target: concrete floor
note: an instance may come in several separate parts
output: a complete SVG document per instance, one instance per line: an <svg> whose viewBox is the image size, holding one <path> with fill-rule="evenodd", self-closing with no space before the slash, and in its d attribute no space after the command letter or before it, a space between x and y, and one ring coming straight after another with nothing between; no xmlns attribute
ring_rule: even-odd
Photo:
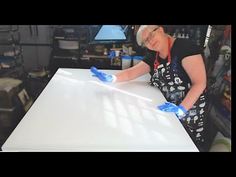
<svg viewBox="0 0 236 177"><path fill-rule="evenodd" d="M23 118L24 114L23 113L19 113L17 114L13 114L8 116L4 115L3 117L3 114L0 118L0 151L1 149L1 148L4 143L16 127L22 118Z"/></svg>

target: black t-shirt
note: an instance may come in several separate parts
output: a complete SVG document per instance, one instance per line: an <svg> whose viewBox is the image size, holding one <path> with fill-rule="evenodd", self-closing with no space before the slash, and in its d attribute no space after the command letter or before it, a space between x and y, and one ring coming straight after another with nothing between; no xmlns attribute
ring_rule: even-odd
<svg viewBox="0 0 236 177"><path fill-rule="evenodd" d="M189 80L189 78L184 69L181 62L183 58L194 55L201 54L203 52L201 48L195 44L190 40L177 38L174 42L174 43L171 49L171 64L174 58L178 60L177 63L179 66L180 70L185 78ZM147 53L144 58L143 61L149 65L151 70L150 73L152 76L154 73L154 63L156 56L156 51L154 51L148 50ZM164 64L165 65L168 61L166 57L166 59L162 59L159 55L159 60L158 60L160 64Z"/></svg>

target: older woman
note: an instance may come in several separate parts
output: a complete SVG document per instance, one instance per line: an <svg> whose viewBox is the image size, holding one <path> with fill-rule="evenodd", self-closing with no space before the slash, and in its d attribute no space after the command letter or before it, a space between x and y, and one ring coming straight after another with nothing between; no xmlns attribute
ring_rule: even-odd
<svg viewBox="0 0 236 177"><path fill-rule="evenodd" d="M200 150L204 141L204 134L203 136L204 128L205 116L204 116L206 105L205 91L206 85L206 72L201 50L189 40L174 38L166 34L162 26L154 25L141 25L137 33L137 43L141 46L146 47L148 50L146 55L142 62L132 67L122 71L114 75L108 75L105 73L99 71L92 67L91 70L99 79L105 82L119 82L132 80L144 74L149 73L151 74L151 85L152 85L160 89L168 102L167 102L162 105L158 106L158 109L169 112L174 112L177 116L188 133Z"/></svg>

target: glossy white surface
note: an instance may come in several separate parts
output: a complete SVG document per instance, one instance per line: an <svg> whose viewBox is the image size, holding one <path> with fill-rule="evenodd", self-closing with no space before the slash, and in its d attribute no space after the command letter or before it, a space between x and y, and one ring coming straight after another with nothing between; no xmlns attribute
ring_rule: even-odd
<svg viewBox="0 0 236 177"><path fill-rule="evenodd" d="M165 99L159 90L153 87L148 84L150 78L149 74L135 80L128 82L112 84L104 84L91 75L90 71L85 69L59 69L30 109L1 148L4 151L198 151L198 150L179 121L173 113L165 113L156 109L156 105L164 103ZM114 73L118 71L106 70L107 73Z"/></svg>

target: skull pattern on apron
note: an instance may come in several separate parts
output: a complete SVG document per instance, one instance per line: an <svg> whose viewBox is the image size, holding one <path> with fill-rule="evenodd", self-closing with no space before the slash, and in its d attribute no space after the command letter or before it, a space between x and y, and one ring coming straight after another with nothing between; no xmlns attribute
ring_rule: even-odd
<svg viewBox="0 0 236 177"><path fill-rule="evenodd" d="M184 79L183 72L179 72L178 57L171 58L170 51L170 39L168 39L168 45L169 49L168 56L168 62L165 64L159 64L159 53L156 54L156 58L154 64L154 73L151 78L151 85L158 87L168 102L175 103L173 104L179 105L183 100L187 94L190 89L191 85L191 81ZM200 96L196 102L191 109L189 109L185 117L180 120L182 124L194 142L197 146L201 146L204 142L204 123L205 119L204 116L206 104L205 91Z"/></svg>

